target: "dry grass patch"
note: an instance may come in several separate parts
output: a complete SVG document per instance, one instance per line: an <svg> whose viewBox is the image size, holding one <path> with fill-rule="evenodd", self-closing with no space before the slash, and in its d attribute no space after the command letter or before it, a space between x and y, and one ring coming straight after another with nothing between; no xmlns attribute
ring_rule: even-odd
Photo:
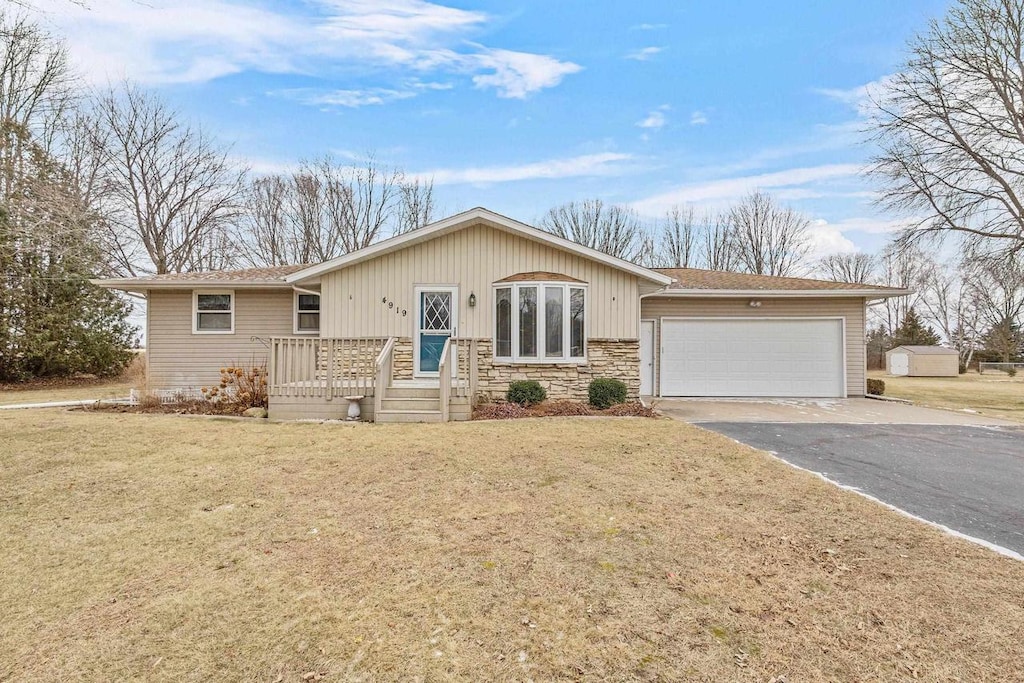
<svg viewBox="0 0 1024 683"><path fill-rule="evenodd" d="M35 403L100 399L126 398L133 387L133 383L119 378L115 380L106 379L52 382L48 383L33 383L22 385L0 385L0 405L10 405L24 403Z"/></svg>
<svg viewBox="0 0 1024 683"><path fill-rule="evenodd" d="M145 353L137 353L120 377L97 377L90 375L62 378L53 378L13 384L0 383L0 405L101 399L126 398L132 388L142 388L145 384Z"/></svg>
<svg viewBox="0 0 1024 683"><path fill-rule="evenodd" d="M1010 377L1004 373L993 371L982 374L973 371L956 377L903 377L889 376L882 372L869 373L883 380L886 385L886 395L910 400L919 405L956 410L968 410L1024 423L1024 376Z"/></svg>
<svg viewBox="0 0 1024 683"><path fill-rule="evenodd" d="M1024 638L1024 565L947 536L722 437L670 420L556 418L435 425L339 425L244 423L181 417L30 411L0 415L0 673L0 679L286 680L316 672L328 680L647 680L766 681L783 674L789 680L1021 680L1020 644Z"/></svg>

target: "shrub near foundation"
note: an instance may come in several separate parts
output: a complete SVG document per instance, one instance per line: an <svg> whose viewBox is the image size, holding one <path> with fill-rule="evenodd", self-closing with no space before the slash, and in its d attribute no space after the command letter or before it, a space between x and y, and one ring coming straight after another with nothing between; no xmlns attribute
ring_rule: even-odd
<svg viewBox="0 0 1024 683"><path fill-rule="evenodd" d="M589 403L596 408L601 409L607 409L614 405L625 403L627 399L627 387L622 381L610 378L599 378L592 381L588 388L588 393Z"/></svg>
<svg viewBox="0 0 1024 683"><path fill-rule="evenodd" d="M885 389L885 383L883 380L875 378L867 378L867 393L873 395L879 396L884 395Z"/></svg>
<svg viewBox="0 0 1024 683"><path fill-rule="evenodd" d="M544 401L547 397L546 390L535 380L522 380L510 382L506 395L506 399L510 402L523 406L530 406Z"/></svg>

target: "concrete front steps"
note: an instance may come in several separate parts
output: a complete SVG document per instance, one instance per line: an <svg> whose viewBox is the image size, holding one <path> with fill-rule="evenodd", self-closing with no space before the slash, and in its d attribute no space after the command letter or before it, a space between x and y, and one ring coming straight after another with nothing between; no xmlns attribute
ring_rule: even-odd
<svg viewBox="0 0 1024 683"><path fill-rule="evenodd" d="M436 387L411 387L391 386L386 389L381 400L381 407L374 417L377 423L416 423L441 422L440 389ZM449 419L455 421L471 419L471 405L468 397L452 397L449 403Z"/></svg>

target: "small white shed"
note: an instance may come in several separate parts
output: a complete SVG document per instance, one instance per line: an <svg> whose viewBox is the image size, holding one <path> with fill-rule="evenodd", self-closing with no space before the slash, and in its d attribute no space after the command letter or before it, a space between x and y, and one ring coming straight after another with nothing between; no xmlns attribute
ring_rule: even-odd
<svg viewBox="0 0 1024 683"><path fill-rule="evenodd" d="M957 350L939 346L898 346L886 352L886 364L888 374L896 376L954 377L959 375L959 355Z"/></svg>

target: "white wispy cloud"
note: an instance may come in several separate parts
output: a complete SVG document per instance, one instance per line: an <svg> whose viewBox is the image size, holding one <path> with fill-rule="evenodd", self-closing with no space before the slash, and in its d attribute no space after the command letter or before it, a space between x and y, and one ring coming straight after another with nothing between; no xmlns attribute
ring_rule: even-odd
<svg viewBox="0 0 1024 683"><path fill-rule="evenodd" d="M830 164L812 167L794 168L770 173L724 178L687 184L668 191L633 202L632 207L643 215L660 216L673 205L682 204L714 205L732 202L755 190L769 190L780 199L790 200L801 198L800 193L813 192L815 184L842 179L852 179L860 174L862 167L856 164Z"/></svg>
<svg viewBox="0 0 1024 683"><path fill-rule="evenodd" d="M860 117L867 117L873 108L873 101L879 99L883 96L893 77L892 75L887 75L865 84L851 88L816 88L813 92L846 105L855 110Z"/></svg>
<svg viewBox="0 0 1024 683"><path fill-rule="evenodd" d="M862 216L858 217L849 217L829 224L842 232L856 232L879 235L895 233L917 222L917 218L909 218L895 219L880 217Z"/></svg>
<svg viewBox="0 0 1024 683"><path fill-rule="evenodd" d="M625 55L626 59L638 61L648 61L665 50L665 47L655 46L649 46L636 50Z"/></svg>
<svg viewBox="0 0 1024 683"><path fill-rule="evenodd" d="M344 89L321 91L313 89L291 89L272 91L268 94L296 100L305 104L323 107L339 107L354 108L371 105L382 105L386 103L415 97L417 92L409 90L399 90L380 88L371 88L367 89Z"/></svg>
<svg viewBox="0 0 1024 683"><path fill-rule="evenodd" d="M690 118L690 125L704 125L708 123L708 119L706 114L703 111L697 110L692 112Z"/></svg>
<svg viewBox="0 0 1024 683"><path fill-rule="evenodd" d="M581 69L579 65L547 55L488 47L470 41L491 20L487 13L444 6L425 0L319 0L297 5L269 4L254 6L231 0L182 0L155 5L129 0L110 0L81 6L61 0L39 0L33 3L43 19L67 39L72 58L89 82L102 83L127 77L146 84L196 83L246 71L326 77L344 73L354 65L409 75L435 73L469 77L478 88L494 88L499 96L519 98L560 83L565 76Z"/></svg>
<svg viewBox="0 0 1024 683"><path fill-rule="evenodd" d="M450 83L422 82L414 80L403 84L402 88L381 88L377 87L349 89L294 88L269 91L268 95L296 100L305 104L327 108L337 107L356 108L365 106L380 105L414 97L425 90L447 90L453 87Z"/></svg>
<svg viewBox="0 0 1024 683"><path fill-rule="evenodd" d="M435 185L478 184L489 184L529 180L614 175L625 171L623 163L634 159L630 154L605 152L513 165L474 167L456 169L442 168L412 174L412 177L424 180L432 179Z"/></svg>
<svg viewBox="0 0 1024 683"><path fill-rule="evenodd" d="M495 88L501 98L523 98L533 92L558 85L565 76L579 72L583 67L571 62L562 62L550 56L497 49L489 49L471 57L479 66L491 72L473 76L473 82L479 88Z"/></svg>
<svg viewBox="0 0 1024 683"><path fill-rule="evenodd" d="M669 27L669 24L665 23L641 23L630 27L630 30L641 30L645 31L654 30L664 29Z"/></svg>
<svg viewBox="0 0 1024 683"><path fill-rule="evenodd" d="M665 126L667 122L666 112L670 109L669 105L663 105L651 111L645 118L637 122L636 126L644 129L653 130L658 130Z"/></svg>

